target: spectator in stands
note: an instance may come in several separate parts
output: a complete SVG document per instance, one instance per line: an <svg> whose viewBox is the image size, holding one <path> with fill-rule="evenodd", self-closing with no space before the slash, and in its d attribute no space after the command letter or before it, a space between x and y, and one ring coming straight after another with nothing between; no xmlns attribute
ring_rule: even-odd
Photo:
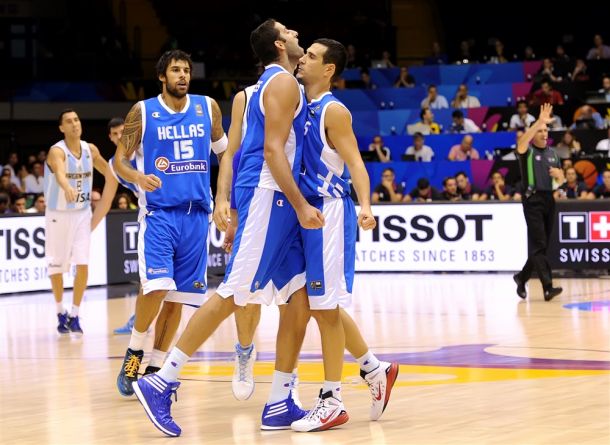
<svg viewBox="0 0 610 445"><path fill-rule="evenodd" d="M20 189L15 184L11 182L10 171L7 171L7 174L3 174L0 178L0 191L7 193L9 196L13 194L21 192L20 191Z"/></svg>
<svg viewBox="0 0 610 445"><path fill-rule="evenodd" d="M589 105L583 105L576 110L574 114L574 122L570 128L573 129L605 129L605 123L599 112Z"/></svg>
<svg viewBox="0 0 610 445"><path fill-rule="evenodd" d="M478 150L472 146L473 142L473 137L470 135L465 135L462 140L460 144L457 144L451 147L448 155L448 159L452 161L479 160L480 158Z"/></svg>
<svg viewBox="0 0 610 445"><path fill-rule="evenodd" d="M3 170L7 168L10 172L10 181L18 187L20 187L20 182L17 173L17 165L19 162L18 152L14 151L10 151L8 158L8 162L3 168ZM3 173L4 175L4 170Z"/></svg>
<svg viewBox="0 0 610 445"><path fill-rule="evenodd" d="M415 87L415 80L413 76L409 74L408 67L404 66L400 68L400 73L395 82L393 87L402 88L410 88Z"/></svg>
<svg viewBox="0 0 610 445"><path fill-rule="evenodd" d="M496 39L495 42L494 47L494 51L492 55L489 59L489 63L499 64L500 63L504 63L508 62L508 61L504 54L504 44L498 39Z"/></svg>
<svg viewBox="0 0 610 445"><path fill-rule="evenodd" d="M390 202L394 203L401 202L404 192L404 187L400 184L395 184L395 171L391 168L387 168L383 170L382 175L381 184L375 187L371 199L372 203L386 202Z"/></svg>
<svg viewBox="0 0 610 445"><path fill-rule="evenodd" d="M610 59L610 47L603 44L603 40L600 34L596 34L593 39L594 43L594 47L590 49L587 55L587 60L591 60Z"/></svg>
<svg viewBox="0 0 610 445"><path fill-rule="evenodd" d="M484 195L484 199L504 201L507 201L513 198L516 200L520 200L520 194L515 192L513 188L505 184L505 178L500 172L496 171L497 172L492 173L491 180L491 185L486 191Z"/></svg>
<svg viewBox="0 0 610 445"><path fill-rule="evenodd" d="M438 93L437 85L431 84L428 88L428 96L422 100L421 105L420 103L421 108L441 109L445 108L449 108L449 106L446 98Z"/></svg>
<svg viewBox="0 0 610 445"><path fill-rule="evenodd" d="M424 60L424 65L441 65L448 64L448 58L447 54L441 52L441 48L439 43L435 41L432 45L432 55L428 57Z"/></svg>
<svg viewBox="0 0 610 445"><path fill-rule="evenodd" d="M471 63L475 63L476 61L473 54L470 42L466 40L460 42L458 59L455 62L459 64L462 63L466 64Z"/></svg>
<svg viewBox="0 0 610 445"><path fill-rule="evenodd" d="M373 83L368 70L364 69L362 70L361 71L361 79L360 79L362 83L360 88L365 89L376 89L377 85Z"/></svg>
<svg viewBox="0 0 610 445"><path fill-rule="evenodd" d="M346 49L347 49L347 55L346 68L358 68L362 65L361 64L357 57L357 52L355 47L353 44L349 44Z"/></svg>
<svg viewBox="0 0 610 445"><path fill-rule="evenodd" d="M528 61L537 60L537 59L532 46L528 45L529 46L526 46L524 50L524 54L523 61Z"/></svg>
<svg viewBox="0 0 610 445"><path fill-rule="evenodd" d="M100 200L101 199L101 195L99 191L94 189L91 193L91 204L92 210L95 210L95 208L97 204Z"/></svg>
<svg viewBox="0 0 610 445"><path fill-rule="evenodd" d="M545 103L549 103L552 105L562 105L564 102L562 95L558 91L554 90L551 84L548 80L544 80L541 84L541 88L534 92L530 101L530 106L540 106Z"/></svg>
<svg viewBox="0 0 610 445"><path fill-rule="evenodd" d="M565 169L565 175L566 181L557 188L553 193L553 195L556 200L567 199L589 199L589 192L584 182L578 180L577 171L572 167Z"/></svg>
<svg viewBox="0 0 610 445"><path fill-rule="evenodd" d="M553 59L553 64L560 72L564 73L568 73L572 66L572 61L570 57L566 53L563 45L560 44L556 46L555 56Z"/></svg>
<svg viewBox="0 0 610 445"><path fill-rule="evenodd" d="M596 150L599 151L606 151L608 156L610 156L610 126L608 129L608 138L600 140L597 144L596 146Z"/></svg>
<svg viewBox="0 0 610 445"><path fill-rule="evenodd" d="M31 173L26 176L24 180L25 186L25 193L34 193L36 194L43 193L44 189L44 180L43 173L44 175L43 167L41 163L37 161L31 164Z"/></svg>
<svg viewBox="0 0 610 445"><path fill-rule="evenodd" d="M47 152L44 150L40 150L37 155L37 161L38 161L44 165L44 164L46 161L47 156Z"/></svg>
<svg viewBox="0 0 610 445"><path fill-rule="evenodd" d="M610 198L610 169L605 169L602 174L602 184L595 187L592 193L595 198Z"/></svg>
<svg viewBox="0 0 610 445"><path fill-rule="evenodd" d="M395 67L395 65L391 60L391 56L389 51L385 50L382 53L382 57L377 63L375 67L376 68L391 68Z"/></svg>
<svg viewBox="0 0 610 445"><path fill-rule="evenodd" d="M415 133L413 137L413 144L406 149L405 154L414 156L416 161L432 162L434 156L434 152L430 146L424 145L424 135L421 133Z"/></svg>
<svg viewBox="0 0 610 445"><path fill-rule="evenodd" d="M464 113L460 110L454 110L452 114L452 120L453 122L451 128L449 129L449 133L477 133L481 132L480 128L470 119L464 117Z"/></svg>
<svg viewBox="0 0 610 445"><path fill-rule="evenodd" d="M35 199L34 200L33 206L27 209L25 213L45 213L46 207L46 203L45 198L43 193L36 195Z"/></svg>
<svg viewBox="0 0 610 445"><path fill-rule="evenodd" d="M546 80L553 82L561 82L564 78L561 76L565 74L558 72L554 66L553 61L549 58L543 58L542 65L539 70L534 79L536 83Z"/></svg>
<svg viewBox="0 0 610 445"><path fill-rule="evenodd" d="M115 197L112 208L122 210L128 210L135 209L135 207L132 201L130 196L126 193L120 193Z"/></svg>
<svg viewBox="0 0 610 445"><path fill-rule="evenodd" d="M9 196L6 192L2 191L0 191L0 215L4 215L8 213L9 213L10 200Z"/></svg>
<svg viewBox="0 0 610 445"><path fill-rule="evenodd" d="M24 194L21 193L14 195L11 197L12 205L11 207L12 213L17 214L25 214L26 212L26 197Z"/></svg>
<svg viewBox="0 0 610 445"><path fill-rule="evenodd" d="M459 193L457 183L455 177L446 177L443 181L443 189L442 196L443 200L450 201L458 201L462 200L461 194Z"/></svg>
<svg viewBox="0 0 610 445"><path fill-rule="evenodd" d="M534 123L536 119L533 115L529 114L528 109L527 102L524 100L519 100L517 103L517 113L512 115L510 121L509 130L514 131L527 129Z"/></svg>
<svg viewBox="0 0 610 445"><path fill-rule="evenodd" d="M415 202L425 202L438 201L443 199L442 195L438 190L431 186L429 180L426 178L420 178L417 183L417 185L410 193L410 200L413 200Z"/></svg>
<svg viewBox="0 0 610 445"><path fill-rule="evenodd" d="M564 134L561 141L556 146L561 149L565 149L569 150L571 157L576 157L580 156L581 150L581 145L579 141L575 137L571 130L567 130Z"/></svg>
<svg viewBox="0 0 610 445"><path fill-rule="evenodd" d="M378 135L375 135L372 142L373 143L369 144L368 150L376 153L377 161L385 163L390 161L391 156L391 152L389 148L385 146L382 138Z"/></svg>
<svg viewBox="0 0 610 445"><path fill-rule="evenodd" d="M459 171L455 176L458 192L461 196L462 200L467 200L478 201L482 193L479 189L470 183L468 175L463 171Z"/></svg>
<svg viewBox="0 0 610 445"><path fill-rule="evenodd" d="M434 115L430 108L426 107L420 111L420 122L414 123L416 124L407 125L407 134L412 135L416 133L420 133L424 135L435 134L440 134L441 129L439 124L434 122Z"/></svg>
<svg viewBox="0 0 610 445"><path fill-rule="evenodd" d="M589 82L589 75L587 72L587 67L583 59L577 59L573 70L570 76L573 83L574 82Z"/></svg>
<svg viewBox="0 0 610 445"><path fill-rule="evenodd" d="M551 131L556 131L565 129L560 116L554 114L553 110L551 110L551 116L552 120L550 124L548 124L548 130Z"/></svg>
<svg viewBox="0 0 610 445"><path fill-rule="evenodd" d="M468 93L468 88L466 84L460 84L457 91L456 95L451 104L452 108L477 108L481 106L480 102L478 98L474 96L470 96Z"/></svg>
<svg viewBox="0 0 610 445"><path fill-rule="evenodd" d="M598 90L598 93L603 96L606 102L610 102L610 77L609 75L605 75L602 79L602 88Z"/></svg>

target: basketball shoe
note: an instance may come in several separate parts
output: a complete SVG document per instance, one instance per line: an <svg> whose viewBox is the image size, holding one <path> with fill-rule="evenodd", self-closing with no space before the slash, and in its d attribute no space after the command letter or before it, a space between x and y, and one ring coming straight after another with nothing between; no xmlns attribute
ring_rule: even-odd
<svg viewBox="0 0 610 445"><path fill-rule="evenodd" d="M292 430L299 432L312 432L323 431L343 424L347 422L349 417L342 402L334 397L331 390L323 394L321 389L315 406L307 415L291 424Z"/></svg>
<svg viewBox="0 0 610 445"><path fill-rule="evenodd" d="M144 376L158 372L161 368L159 367L152 366L148 365L145 369L143 376Z"/></svg>
<svg viewBox="0 0 610 445"><path fill-rule="evenodd" d="M70 332L74 333L83 334L83 331L80 325L78 316L74 316L76 317L68 317L68 327L70 331Z"/></svg>
<svg viewBox="0 0 610 445"><path fill-rule="evenodd" d="M370 413L370 420L377 420L380 418L388 404L392 389L397 377L399 370L399 364L386 362L381 361L379 366L374 370L368 373L361 370L360 374L369 387L372 398L372 403Z"/></svg>
<svg viewBox="0 0 610 445"><path fill-rule="evenodd" d="M131 334L134 324L135 318L135 314L129 318L129 319L126 323L126 324L118 328L114 329L113 333L116 335L127 335Z"/></svg>
<svg viewBox="0 0 610 445"><path fill-rule="evenodd" d="M292 423L302 418L307 415L307 412L298 407L295 403L291 392L288 398L279 402L265 405L262 415L262 419L261 430L277 430L290 429Z"/></svg>
<svg viewBox="0 0 610 445"><path fill-rule="evenodd" d="M292 397L295 405L300 408L302 409L303 407L299 397L299 381L298 374L294 373L292 375L291 387Z"/></svg>
<svg viewBox="0 0 610 445"><path fill-rule="evenodd" d="M57 314L58 319L58 323L57 330L60 334L65 334L70 332L70 330L68 326L69 316L67 312L62 313L64 314Z"/></svg>
<svg viewBox="0 0 610 445"><path fill-rule="evenodd" d="M181 432L181 428L173 421L171 414L171 396L174 395L177 402L177 390L180 385L180 382L167 382L156 374L150 374L133 383L133 389L138 399L144 408L148 417L158 429L168 436L175 437L180 436Z"/></svg>
<svg viewBox="0 0 610 445"><path fill-rule="evenodd" d="M246 400L250 398L254 391L255 385L253 374L253 369L257 355L254 345L246 349L242 349L241 345L238 342L235 346L236 354L234 371L232 381L232 390L234 397L238 400Z"/></svg>
<svg viewBox="0 0 610 445"><path fill-rule="evenodd" d="M137 381L139 368L143 357L143 350L135 351L129 348L128 348L119 374L117 378L117 387L121 395L128 397L134 394L133 387L133 383Z"/></svg>

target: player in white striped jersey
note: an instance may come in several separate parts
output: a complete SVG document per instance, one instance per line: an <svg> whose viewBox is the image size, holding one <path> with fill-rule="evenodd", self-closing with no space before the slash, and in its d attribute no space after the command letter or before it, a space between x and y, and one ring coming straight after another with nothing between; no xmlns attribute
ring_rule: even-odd
<svg viewBox="0 0 610 445"><path fill-rule="evenodd" d="M63 333L73 332L83 334L78 315L80 306L87 283L88 273L90 235L108 211L105 206L98 206L92 216L90 199L92 190L93 167L106 177L111 174L108 164L100 154L96 146L81 140L82 126L78 114L72 109L65 109L59 116L59 128L65 137L50 148L45 165L44 192L47 205L45 217L45 249L48 271L56 304L58 320L58 332ZM63 273L68 271L71 264L76 264L76 270L73 291L73 304L69 315L63 306ZM103 200L109 200L108 191L104 189Z"/></svg>

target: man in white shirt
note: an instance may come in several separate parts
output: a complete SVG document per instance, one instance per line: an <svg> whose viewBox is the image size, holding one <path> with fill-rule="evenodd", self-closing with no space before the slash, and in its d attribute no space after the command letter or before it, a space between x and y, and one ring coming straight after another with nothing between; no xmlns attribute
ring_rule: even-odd
<svg viewBox="0 0 610 445"><path fill-rule="evenodd" d="M44 188L43 165L37 161L32 164L32 173L27 175L24 179L25 189L25 193L32 193L39 194L44 192Z"/></svg>
<svg viewBox="0 0 610 445"><path fill-rule="evenodd" d="M481 106L479 99L477 97L468 95L468 89L466 84L460 84L455 97L451 104L453 108L476 108Z"/></svg>
<svg viewBox="0 0 610 445"><path fill-rule="evenodd" d="M453 123L449 131L451 133L462 133L460 134L469 133L477 133L481 132L480 128L470 119L464 117L464 113L460 110L455 110L452 114Z"/></svg>
<svg viewBox="0 0 610 445"><path fill-rule="evenodd" d="M421 108L440 109L445 108L449 108L447 100L444 96L438 94L437 86L432 84L428 88L428 96L422 100L421 104Z"/></svg>
<svg viewBox="0 0 610 445"><path fill-rule="evenodd" d="M430 146L424 145L424 137L422 133L415 133L413 137L413 145L408 147L405 153L407 155L413 155L416 161L431 162L434 156L434 152Z"/></svg>
<svg viewBox="0 0 610 445"><path fill-rule="evenodd" d="M599 151L606 151L609 156L610 156L610 127L608 130L608 138L600 140L597 144L596 146L596 150Z"/></svg>
<svg viewBox="0 0 610 445"><path fill-rule="evenodd" d="M536 120L534 116L528 113L528 108L526 100L519 100L517 103L517 113L513 114L510 120L509 129L512 131L520 130L524 130L530 127Z"/></svg>

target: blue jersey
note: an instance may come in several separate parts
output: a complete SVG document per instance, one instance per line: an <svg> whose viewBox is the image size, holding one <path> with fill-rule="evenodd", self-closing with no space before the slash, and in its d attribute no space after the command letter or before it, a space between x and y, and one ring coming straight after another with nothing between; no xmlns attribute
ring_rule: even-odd
<svg viewBox="0 0 610 445"><path fill-rule="evenodd" d="M137 196L139 192L139 187L135 184L129 182L125 180L117 174L114 168L114 156L109 159L108 163L112 174L118 182L120 184L124 187L132 191ZM137 169L137 164L134 156L131 161L131 165L133 169Z"/></svg>
<svg viewBox="0 0 610 445"><path fill-rule="evenodd" d="M161 94L160 96L140 102L143 128L141 154L136 153L136 163L139 170L146 174L154 174L162 180L162 187L152 192L139 192L140 206L152 209L178 207L197 205L209 212L211 203L209 162L211 146L212 116L210 99L205 96L188 95L185 107L179 113L172 110L163 102Z"/></svg>
<svg viewBox="0 0 610 445"><path fill-rule="evenodd" d="M328 106L334 103L344 106L341 102L334 97L331 93L327 92L317 99L310 102L307 106L308 110L304 141L303 160L304 173L301 177L300 188L305 197L326 197L341 198L350 194L350 175L345 163L337 151L330 146L326 138L324 120Z"/></svg>
<svg viewBox="0 0 610 445"><path fill-rule="evenodd" d="M80 140L81 154L80 158L76 158L68 148L64 140L55 143L53 147L58 147L64 152L65 160L65 175L69 184L76 192L76 198L75 202L66 202L65 195L58 183L55 174L50 168L47 162L45 164L44 181L44 194L48 209L53 210L78 210L90 207L90 197L92 189L93 169L93 160L90 148L88 143Z"/></svg>
<svg viewBox="0 0 610 445"><path fill-rule="evenodd" d="M263 96L265 89L271 80L276 76L283 73L289 73L282 66L272 64L267 66L256 84L246 106L246 133L241 145L242 155L240 162L235 187L258 187L281 191L273 177L264 159L265 119L265 112L263 104ZM302 159L302 148L306 109L303 93L301 93L299 104L294 113L293 124L287 141L285 145L285 153L288 159L294 178L297 183Z"/></svg>

